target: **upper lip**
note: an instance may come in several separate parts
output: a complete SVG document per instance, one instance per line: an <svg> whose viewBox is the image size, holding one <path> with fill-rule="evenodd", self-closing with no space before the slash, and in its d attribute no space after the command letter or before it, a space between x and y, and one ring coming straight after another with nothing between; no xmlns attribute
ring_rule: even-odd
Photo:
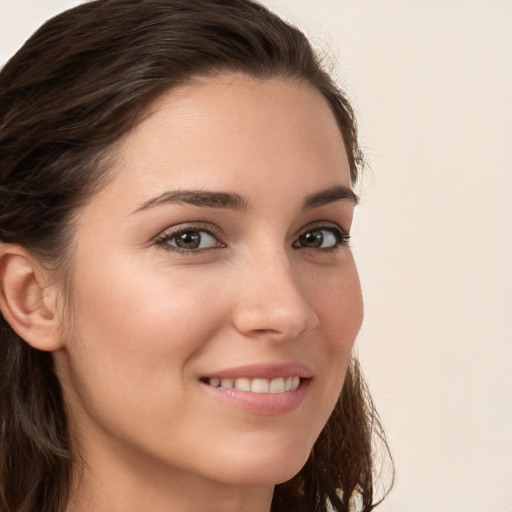
<svg viewBox="0 0 512 512"><path fill-rule="evenodd" d="M258 378L273 379L283 377L288 377L297 376L303 378L310 378L314 375L312 369L307 365L300 363L263 363L261 364L254 364L235 367L215 371L204 376L204 378L232 379L241 378L247 378L251 379Z"/></svg>

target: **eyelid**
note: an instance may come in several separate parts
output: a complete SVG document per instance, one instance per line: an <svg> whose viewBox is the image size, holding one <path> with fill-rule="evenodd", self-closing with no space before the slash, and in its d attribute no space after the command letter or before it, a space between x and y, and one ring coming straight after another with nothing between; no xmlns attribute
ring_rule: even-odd
<svg viewBox="0 0 512 512"><path fill-rule="evenodd" d="M350 239L350 232L345 230L337 223L330 221L317 221L306 226L299 231L292 245L294 247L300 249L309 249L319 251L332 251L337 249L341 246L348 246ZM340 239L338 243L334 247L318 248L310 248L296 245L300 237L309 231L313 231L314 230L329 230L337 233Z"/></svg>
<svg viewBox="0 0 512 512"><path fill-rule="evenodd" d="M206 223L199 221L189 223L185 222L168 228L163 231L155 238L154 243L165 250L178 253L190 255L198 254L213 249L217 249L225 246L221 239L222 235L221 231L215 226L209 223ZM219 241L220 247L216 247L192 249L185 249L165 243L181 233L187 232L192 231L204 232Z"/></svg>
<svg viewBox="0 0 512 512"><path fill-rule="evenodd" d="M210 223L199 221L193 221L189 223L186 222L167 228L154 238L154 244L166 250L188 255L196 255L212 249L226 248L226 244L222 241L223 235L220 229ZM337 223L330 221L317 221L303 227L297 234L291 246L300 249L308 249L325 252L332 251L349 244L350 234ZM185 249L166 243L171 239L187 231L201 231L206 233L218 242L220 246L192 249ZM296 245L299 238L310 230L328 230L337 234L338 243L331 247L326 247L312 248Z"/></svg>
<svg viewBox="0 0 512 512"><path fill-rule="evenodd" d="M325 221L319 220L321 221L315 221L311 223L306 225L298 231L298 237L309 230L316 229L333 229L337 230L344 235L350 236L350 230L345 230L338 222L323 220Z"/></svg>

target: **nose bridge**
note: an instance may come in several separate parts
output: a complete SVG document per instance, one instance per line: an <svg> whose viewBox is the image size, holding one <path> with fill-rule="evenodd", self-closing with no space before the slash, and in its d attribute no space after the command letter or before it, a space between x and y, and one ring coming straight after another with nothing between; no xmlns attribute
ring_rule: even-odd
<svg viewBox="0 0 512 512"><path fill-rule="evenodd" d="M240 332L253 335L270 336L277 339L284 339L295 338L314 328L318 322L318 318L298 281L298 274L284 246L282 249L264 250L252 254L244 264L244 278L241 284L243 289L237 305L235 316L235 325Z"/></svg>

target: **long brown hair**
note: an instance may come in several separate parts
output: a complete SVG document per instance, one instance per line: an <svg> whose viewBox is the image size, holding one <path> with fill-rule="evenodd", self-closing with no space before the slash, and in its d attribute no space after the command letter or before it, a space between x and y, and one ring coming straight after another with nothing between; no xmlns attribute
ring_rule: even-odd
<svg viewBox="0 0 512 512"><path fill-rule="evenodd" d="M201 76L230 71L261 78L277 77L311 84L325 97L337 120L347 152L352 180L356 182L362 162L354 116L349 101L326 73L303 33L252 0L95 0L70 10L45 23L0 71L0 242L19 244L57 271L64 269L72 234L73 215L100 186L109 172L104 157L113 143L135 126L149 104L165 92ZM66 410L60 385L54 371L51 353L37 351L23 341L0 314L0 512L63 512L66 507L72 467L76 454L71 452ZM307 464L295 478L276 487L271 511L303 512L349 511L356 496L361 510L368 512L376 506L373 438L385 439L356 360L352 360L338 404L316 443Z"/></svg>

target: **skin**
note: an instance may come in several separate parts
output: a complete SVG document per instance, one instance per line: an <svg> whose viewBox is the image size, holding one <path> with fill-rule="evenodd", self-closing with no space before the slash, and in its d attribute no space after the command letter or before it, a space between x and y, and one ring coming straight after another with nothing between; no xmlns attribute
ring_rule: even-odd
<svg viewBox="0 0 512 512"><path fill-rule="evenodd" d="M309 86L276 79L261 81L242 76L225 75L202 80L166 94L151 108L150 115L115 147L111 182L78 213L66 307L59 314L72 320L62 324L62 344L54 355L71 420L72 438L85 463L76 467L68 512L128 512L144 510L155 512L212 510L261 512L269 510L274 485L293 477L303 466L340 393L352 347L362 321L362 302L357 272L349 246L328 247L337 228L349 233L355 203L348 198L332 199L317 207L303 208L307 197L334 186L350 188L349 166L339 130L324 98ZM207 392L200 378L224 369L258 363L291 363L307 364L313 372L302 404L285 414L259 414L219 400ZM245 208L200 206L176 201L153 201L169 190L230 192L240 195ZM201 247L179 251L169 232L183 227L202 235ZM316 230L325 237L321 247L301 246L302 234Z"/></svg>

